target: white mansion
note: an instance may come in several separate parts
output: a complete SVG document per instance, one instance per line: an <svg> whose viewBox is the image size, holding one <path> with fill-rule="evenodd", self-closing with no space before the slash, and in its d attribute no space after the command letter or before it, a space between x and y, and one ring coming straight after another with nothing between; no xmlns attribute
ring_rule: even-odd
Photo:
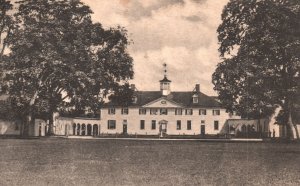
<svg viewBox="0 0 300 186"><path fill-rule="evenodd" d="M156 91L138 91L133 84L130 88L134 91L130 104L125 107L113 101L105 103L100 110L100 118L73 118L61 117L58 115L54 116L54 131L55 135L77 136L94 136L117 135L123 134L126 135L154 135L162 137L176 135L228 135L238 137L249 137L251 133L259 137L270 137L272 131L274 136L285 136L286 131L275 124L276 120L274 114L268 118L256 119L243 119L239 116L229 114L214 97L207 96L200 91L200 85L197 83L192 91L171 91L171 82L167 77L165 68L164 78L160 81L160 90ZM20 134L20 121L8 121L0 120L0 135L16 135ZM30 127L29 135L34 136L44 136L48 128L47 122L40 119L36 119L35 124ZM5 101L8 97L0 96L0 100Z"/></svg>
<svg viewBox="0 0 300 186"><path fill-rule="evenodd" d="M219 102L212 97L206 95L200 92L200 85L197 83L193 91L179 92L171 91L170 86L171 82L166 75L160 82L160 91L137 91L134 85L131 86L135 91L132 99L132 103L127 107L123 107L113 102L107 102L101 110L101 116L100 123L101 133L108 134L114 134L145 135L158 135L162 136L167 135L188 135L211 134L218 134L223 130L225 122L229 119L238 119L239 117L228 114L225 109L221 107Z"/></svg>
<svg viewBox="0 0 300 186"><path fill-rule="evenodd" d="M270 118L257 120L242 119L238 116L229 114L214 97L207 96L200 91L200 85L197 83L192 91L171 91L170 87L171 81L167 78L166 69L164 77L160 82L160 90L156 91L138 91L133 84L131 87L134 91L132 98L131 103L125 107L112 101L104 104L100 111L100 118L69 118L57 116L54 117L54 129L55 135L78 136L94 136L117 135L123 134L128 135L170 136L175 135L220 135L242 136L247 137L250 132L259 133L261 137L270 136L270 131L276 130L276 136L281 135L278 126L270 125ZM20 134L20 129L18 122L0 121L0 135L15 135ZM35 125L30 127L30 136L45 136L48 127L47 122L40 120L36 120Z"/></svg>

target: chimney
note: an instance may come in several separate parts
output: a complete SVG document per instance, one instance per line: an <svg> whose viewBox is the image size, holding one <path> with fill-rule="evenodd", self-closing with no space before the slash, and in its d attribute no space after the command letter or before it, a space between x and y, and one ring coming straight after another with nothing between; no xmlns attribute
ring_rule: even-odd
<svg viewBox="0 0 300 186"><path fill-rule="evenodd" d="M130 86L133 91L137 90L136 89L135 84L131 84Z"/></svg>
<svg viewBox="0 0 300 186"><path fill-rule="evenodd" d="M200 84L196 84L195 86L195 90L198 94L200 91Z"/></svg>

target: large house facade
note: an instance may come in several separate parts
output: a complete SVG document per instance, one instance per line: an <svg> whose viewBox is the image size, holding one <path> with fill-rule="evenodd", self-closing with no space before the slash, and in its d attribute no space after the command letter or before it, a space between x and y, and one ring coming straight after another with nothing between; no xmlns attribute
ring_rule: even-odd
<svg viewBox="0 0 300 186"><path fill-rule="evenodd" d="M131 102L125 106L112 101L105 103L100 110L100 118L72 118L62 117L58 115L54 115L54 131L55 135L73 136L95 136L118 135L139 135L158 136L162 137L175 135L193 135L197 136L218 135L222 135L234 137L276 137L285 136L285 131L276 124L275 116L258 120L242 119L238 116L227 113L225 108L213 97L203 94L200 89L200 85L196 84L193 90L189 91L171 91L171 82L165 73L164 78L159 81L160 88L156 91L138 91L134 85L130 87L134 91ZM20 134L20 124L16 121L8 121L0 120L0 135L15 135ZM30 136L45 136L48 129L48 121L36 120L35 124L30 127Z"/></svg>
<svg viewBox="0 0 300 186"><path fill-rule="evenodd" d="M194 90L185 92L171 91L171 82L165 74L164 78L160 81L160 91L138 91L133 84L134 93L131 104L125 107L113 102L107 102L101 110L101 133L106 134L117 134L140 135L158 135L162 136L171 135L201 135L208 134L215 135L220 134L221 131L224 131L224 125L228 119L239 119L240 117L230 115L220 104L214 97L207 96L200 91L200 85L196 83Z"/></svg>

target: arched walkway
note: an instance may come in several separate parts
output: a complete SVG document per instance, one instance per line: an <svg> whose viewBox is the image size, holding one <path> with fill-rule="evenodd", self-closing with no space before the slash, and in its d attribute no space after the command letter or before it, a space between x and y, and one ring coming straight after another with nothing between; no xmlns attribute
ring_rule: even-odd
<svg viewBox="0 0 300 186"><path fill-rule="evenodd" d="M241 130L242 133L246 133L247 132L247 128L246 125L242 125Z"/></svg>
<svg viewBox="0 0 300 186"><path fill-rule="evenodd" d="M74 122L73 127L73 135L76 135L76 124Z"/></svg>
<svg viewBox="0 0 300 186"><path fill-rule="evenodd" d="M84 135L82 136L86 135L86 126L87 125L83 124L82 123L81 128L82 132L81 130L81 135Z"/></svg>
<svg viewBox="0 0 300 186"><path fill-rule="evenodd" d="M92 135L92 125L91 124L87 124L87 135L90 136Z"/></svg>
<svg viewBox="0 0 300 186"><path fill-rule="evenodd" d="M77 124L77 135L80 135L80 124Z"/></svg>
<svg viewBox="0 0 300 186"><path fill-rule="evenodd" d="M95 136L99 135L99 129L97 124L94 124L93 127L93 136Z"/></svg>

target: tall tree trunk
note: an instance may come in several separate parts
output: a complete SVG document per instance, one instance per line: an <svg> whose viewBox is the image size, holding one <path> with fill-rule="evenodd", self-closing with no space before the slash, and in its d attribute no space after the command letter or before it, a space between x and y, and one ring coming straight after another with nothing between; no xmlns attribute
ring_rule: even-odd
<svg viewBox="0 0 300 186"><path fill-rule="evenodd" d="M54 124L53 115L54 113L51 109L49 112L49 126L47 135L49 136L53 136L54 134Z"/></svg>
<svg viewBox="0 0 300 186"><path fill-rule="evenodd" d="M22 119L21 128L20 135L23 137L28 137L29 135L29 123L28 114L27 116L23 116Z"/></svg>
<svg viewBox="0 0 300 186"><path fill-rule="evenodd" d="M34 126L35 122L34 109L33 109L38 93L38 91L37 90L31 99L27 108L28 110L26 112L24 120L23 118L22 127L21 136L26 137L30 136L29 135L30 130L30 126Z"/></svg>
<svg viewBox="0 0 300 186"><path fill-rule="evenodd" d="M293 124L292 115L292 105L290 101L288 104L288 108L287 112L288 116L287 127L287 135L288 135L287 137L292 140L295 139L295 136L298 140L299 138L299 133L296 125Z"/></svg>
<svg viewBox="0 0 300 186"><path fill-rule="evenodd" d="M27 115L23 117L22 125L21 134L22 137L28 137L30 134L30 127L34 126L35 118L34 119L34 114L31 108L27 108L29 109L28 114L25 114Z"/></svg>

